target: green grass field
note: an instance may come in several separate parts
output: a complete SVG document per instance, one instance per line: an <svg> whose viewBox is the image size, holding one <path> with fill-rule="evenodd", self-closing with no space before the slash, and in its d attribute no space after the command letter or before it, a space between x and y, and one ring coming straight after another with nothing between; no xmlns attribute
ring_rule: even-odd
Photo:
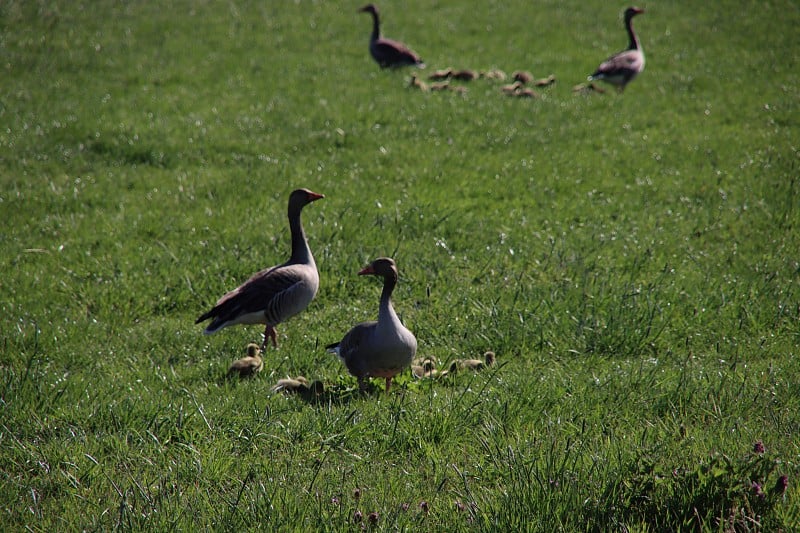
<svg viewBox="0 0 800 533"><path fill-rule="evenodd" d="M591 1L381 2L384 35L407 42L427 61L427 70L381 71L367 53L370 20L357 2L88 2L8 1L0 6L0 531L130 530L641 531L793 531L800 523L800 143L800 9L795 2L645 2L635 24L647 55L647 70L621 95L572 93L606 56L626 46L620 6ZM297 186L327 195L304 210L303 221L321 273L320 294L305 312L279 327L279 350L268 350L262 374L242 383L223 380L227 367L263 329L234 327L207 338L193 320L253 272L288 258L287 196ZM447 362L495 350L499 364L484 372L421 382L404 372L388 396L377 379L374 393L362 397L341 363L322 349L358 321L375 318L381 283L355 274L377 256L394 256L401 271L394 305L419 342L419 353ZM497 79L467 82L468 94L424 93L408 87L409 77L446 67L555 74L558 81L533 100L504 97ZM330 392L317 403L269 392L276 379L300 374L323 381ZM790 485L783 496L773 489L784 474Z"/></svg>

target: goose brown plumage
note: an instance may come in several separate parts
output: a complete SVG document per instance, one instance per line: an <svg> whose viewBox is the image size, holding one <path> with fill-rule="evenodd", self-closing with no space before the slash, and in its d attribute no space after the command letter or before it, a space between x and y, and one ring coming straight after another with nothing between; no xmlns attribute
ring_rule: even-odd
<svg viewBox="0 0 800 533"><path fill-rule="evenodd" d="M283 264L259 271L238 287L228 292L218 300L212 309L198 317L195 324L211 318L212 322L204 330L204 334L212 334L226 327L238 324L248 325L265 324L264 339L261 345L261 350L265 350L267 338L271 339L274 347L277 347L277 333L274 327L305 309L316 295L319 285L318 271L301 222L301 212L304 206L325 196L306 189L297 189L290 194L288 205L288 215L291 237L291 257Z"/></svg>
<svg viewBox="0 0 800 533"><path fill-rule="evenodd" d="M624 15L625 26L629 39L629 44L627 49L612 56L602 63L594 73L588 78L590 81L597 80L603 81L617 87L620 92L624 91L626 85L645 69L645 56L640 43L633 29L632 22L633 17L645 11L637 7L628 7Z"/></svg>
<svg viewBox="0 0 800 533"><path fill-rule="evenodd" d="M381 68L409 66L425 67L424 63L418 54L417 54L404 44L398 41L382 37L380 34L380 24L378 8L375 4L370 3L358 10L364 12L370 13L373 19L373 29L370 39L369 50L374 60L378 63Z"/></svg>
<svg viewBox="0 0 800 533"><path fill-rule="evenodd" d="M366 379L370 377L383 377L386 381L386 392L390 390L393 377L411 364L418 346L415 336L401 322L392 305L391 296L398 280L398 271L394 260L390 258L378 258L360 271L358 275L373 275L383 277L384 283L380 301L377 321L365 322L358 324L345 334L341 341L327 346L328 351L336 353L346 366L349 372L358 379L360 390L366 390L367 385Z"/></svg>

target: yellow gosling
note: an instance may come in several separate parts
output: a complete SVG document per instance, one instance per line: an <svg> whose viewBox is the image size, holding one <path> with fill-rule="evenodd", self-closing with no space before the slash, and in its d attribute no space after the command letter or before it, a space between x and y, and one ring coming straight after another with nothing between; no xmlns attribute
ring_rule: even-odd
<svg viewBox="0 0 800 533"><path fill-rule="evenodd" d="M263 360L260 356L261 351L259 346L254 343L249 343L246 349L246 356L233 362L229 368L227 375L229 378L237 375L241 378L251 377L263 370Z"/></svg>

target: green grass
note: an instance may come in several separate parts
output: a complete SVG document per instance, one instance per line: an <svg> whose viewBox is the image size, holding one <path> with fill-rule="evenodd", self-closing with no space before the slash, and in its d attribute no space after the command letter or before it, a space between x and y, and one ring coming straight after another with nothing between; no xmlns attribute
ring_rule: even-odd
<svg viewBox="0 0 800 533"><path fill-rule="evenodd" d="M336 2L3 2L0 12L0 530L351 530L358 510L369 530L789 531L800 522L800 362L800 182L800 45L795 37L800 11L792 2L651 3L635 22L647 54L647 69L623 94L579 95L571 91L603 58L625 46L620 11L602 2L381 3L385 35L407 41L430 67L523 69L559 80L536 100L507 99L496 81L472 81L467 95L418 92L406 87L411 71L381 72L367 55L368 17ZM234 384L221 378L248 342L260 340L260 328L233 328L206 338L193 320L221 295L258 269L286 259L289 243L285 212L288 193L300 185L327 195L304 211L304 223L321 273L321 292L306 312L279 327L281 347L267 354L265 371L254 380ZM355 379L321 347L376 313L379 283L355 275L368 260L393 255L402 273L394 304L419 341L420 352L443 361L494 350L501 364L489 371L439 382L419 382L404 374L391 394L354 395ZM278 377L299 374L324 381L332 393L316 404L268 392ZM790 478L784 498L769 492L781 474Z"/></svg>

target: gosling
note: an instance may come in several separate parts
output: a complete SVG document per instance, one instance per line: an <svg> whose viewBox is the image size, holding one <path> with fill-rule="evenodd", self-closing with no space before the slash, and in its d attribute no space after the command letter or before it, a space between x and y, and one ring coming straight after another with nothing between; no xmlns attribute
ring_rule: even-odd
<svg viewBox="0 0 800 533"><path fill-rule="evenodd" d="M252 377L263 370L263 360L260 356L261 351L259 346L253 342L247 345L246 351L247 355L233 362L228 370L227 376L230 378L237 375L241 378L247 378Z"/></svg>

